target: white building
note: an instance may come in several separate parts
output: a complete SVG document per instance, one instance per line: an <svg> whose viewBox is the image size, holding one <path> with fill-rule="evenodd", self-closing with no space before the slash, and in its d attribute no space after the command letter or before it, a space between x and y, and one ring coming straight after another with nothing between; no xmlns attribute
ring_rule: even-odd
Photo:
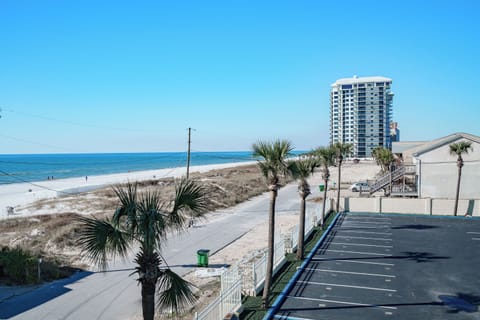
<svg viewBox="0 0 480 320"><path fill-rule="evenodd" d="M417 177L418 198L435 198L454 199L455 195L458 172L457 161L457 156L450 154L449 147L450 144L464 141L471 143L472 148L468 154L463 155L464 165L462 169L462 173L460 191L460 199L480 199L480 190L479 186L480 176L480 137L465 133L456 133L428 142L411 142L409 146L405 143L394 143L393 152L397 154L401 154L405 165L411 164L415 166L415 170Z"/></svg>
<svg viewBox="0 0 480 320"><path fill-rule="evenodd" d="M340 79L331 85L330 104L330 143L340 142L343 143L349 143L353 145L353 152L352 156L360 158L370 157L373 149L377 147L391 148L390 133L390 126L392 107L393 94L391 90L392 79L377 76L371 77L355 77Z"/></svg>

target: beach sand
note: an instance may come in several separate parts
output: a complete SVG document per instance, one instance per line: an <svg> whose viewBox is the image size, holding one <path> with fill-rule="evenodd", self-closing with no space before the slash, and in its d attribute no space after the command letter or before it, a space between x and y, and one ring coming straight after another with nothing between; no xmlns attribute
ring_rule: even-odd
<svg viewBox="0 0 480 320"><path fill-rule="evenodd" d="M20 183L0 185L0 220L9 217L22 217L49 213L36 211L18 213L19 210L40 200L58 198L107 187L115 184L165 178L171 177L176 178L186 175L186 167L176 168L172 168L153 170L129 172L124 173L94 176L89 176L87 180L83 177L41 181L32 183ZM245 162L243 163L233 163L193 166L189 169L191 173L200 172L206 172L211 170L220 169L252 164L254 162ZM13 208L13 212L8 210L8 207Z"/></svg>

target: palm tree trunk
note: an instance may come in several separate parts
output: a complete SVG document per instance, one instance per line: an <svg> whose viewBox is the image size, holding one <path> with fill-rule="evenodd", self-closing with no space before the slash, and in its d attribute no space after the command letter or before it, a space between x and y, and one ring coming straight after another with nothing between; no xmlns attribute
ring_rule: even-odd
<svg viewBox="0 0 480 320"><path fill-rule="evenodd" d="M324 230L325 218L325 212L327 197L328 179L324 180L325 184L323 200L322 214L321 219L321 229Z"/></svg>
<svg viewBox="0 0 480 320"><path fill-rule="evenodd" d="M155 283L150 282L148 281L144 281L146 282L142 282L142 288L141 292L142 298L142 305L143 319L146 320L153 320L154 318L155 306Z"/></svg>
<svg viewBox="0 0 480 320"><path fill-rule="evenodd" d="M338 167L338 172L337 189L337 196L336 211L338 214L340 207L340 203L339 205L340 198L340 194L341 176L341 170L342 160L339 160Z"/></svg>
<svg viewBox="0 0 480 320"><path fill-rule="evenodd" d="M275 212L275 207L277 192L276 188L271 188L271 193L269 213L269 222L268 245L267 264L267 268L265 278L263 294L262 299L262 308L266 309L269 304L269 294L272 277L273 271L274 246Z"/></svg>
<svg viewBox="0 0 480 320"><path fill-rule="evenodd" d="M458 175L456 191L455 201L454 208L454 216L457 216L458 204L459 198L459 194L461 178L462 166L458 165Z"/></svg>
<svg viewBox="0 0 480 320"><path fill-rule="evenodd" d="M303 260L304 256L304 244L305 224L305 219L306 203L305 198L306 198L302 193L301 199L300 214L299 229L298 242L297 251L297 255L296 255L298 260Z"/></svg>

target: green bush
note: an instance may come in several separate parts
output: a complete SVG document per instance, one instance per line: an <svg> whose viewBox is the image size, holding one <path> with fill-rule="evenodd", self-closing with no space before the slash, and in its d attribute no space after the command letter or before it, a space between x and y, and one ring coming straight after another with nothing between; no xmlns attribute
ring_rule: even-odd
<svg viewBox="0 0 480 320"><path fill-rule="evenodd" d="M3 247L0 251L0 282L10 285L21 285L38 283L38 260L39 254L35 254L27 250L20 248L13 248ZM66 267L61 267L61 262L56 259L43 258L40 265L41 273L41 277L40 281L50 281L62 278L68 277L74 273L77 269Z"/></svg>
<svg viewBox="0 0 480 320"><path fill-rule="evenodd" d="M15 248L11 249L6 247L3 247L0 253L0 275L8 279L13 284L23 284L34 283L36 280L36 271L37 259L28 252L19 248Z"/></svg>

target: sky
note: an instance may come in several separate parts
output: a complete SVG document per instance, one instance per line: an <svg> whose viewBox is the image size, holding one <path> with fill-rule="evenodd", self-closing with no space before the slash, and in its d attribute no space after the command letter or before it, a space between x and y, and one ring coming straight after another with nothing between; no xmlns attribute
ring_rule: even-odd
<svg viewBox="0 0 480 320"><path fill-rule="evenodd" d="M192 151L231 151L250 150L252 143L262 140L288 139L299 150L309 150L329 143L329 86L338 79L355 76L385 76L393 79L393 120L399 123L401 141L430 140L456 132L464 132L480 135L480 108L478 94L480 67L480 0L430 1L315 1L311 0L273 1L224 0L220 1L40 1L0 0L0 153L68 153L185 151L187 147L188 127L192 128Z"/></svg>

